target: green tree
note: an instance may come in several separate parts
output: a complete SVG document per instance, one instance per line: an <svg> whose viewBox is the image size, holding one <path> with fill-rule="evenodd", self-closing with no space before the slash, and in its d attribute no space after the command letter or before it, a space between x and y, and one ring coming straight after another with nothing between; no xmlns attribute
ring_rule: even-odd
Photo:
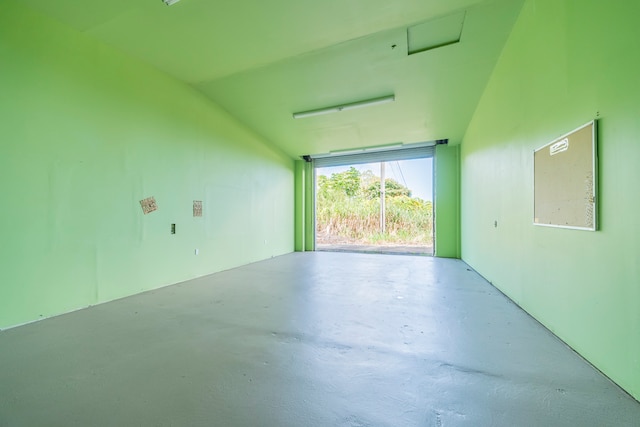
<svg viewBox="0 0 640 427"><path fill-rule="evenodd" d="M332 174L330 178L326 182L330 189L340 192L345 192L343 193L350 197L354 197L358 195L360 191L361 185L360 172L353 166L346 171Z"/></svg>
<svg viewBox="0 0 640 427"><path fill-rule="evenodd" d="M385 178L385 192L387 197L397 197L402 196L411 197L411 190L394 180L390 178ZM373 181L366 187L365 192L370 199L376 198L380 198L380 179L376 177L378 181Z"/></svg>

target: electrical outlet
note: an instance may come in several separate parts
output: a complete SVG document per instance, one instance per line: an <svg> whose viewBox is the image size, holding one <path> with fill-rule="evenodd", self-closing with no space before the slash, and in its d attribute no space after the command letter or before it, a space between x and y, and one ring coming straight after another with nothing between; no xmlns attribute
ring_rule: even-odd
<svg viewBox="0 0 640 427"><path fill-rule="evenodd" d="M171 233L172 234L176 234L176 224L171 224L171 229L170 227Z"/></svg>

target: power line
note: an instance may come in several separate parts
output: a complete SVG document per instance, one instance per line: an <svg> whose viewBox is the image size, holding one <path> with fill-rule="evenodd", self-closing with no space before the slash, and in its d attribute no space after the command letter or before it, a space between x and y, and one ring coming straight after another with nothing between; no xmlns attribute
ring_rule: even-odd
<svg viewBox="0 0 640 427"><path fill-rule="evenodd" d="M400 167L399 161L396 161L397 166L399 170L403 183L406 188L408 188L408 186L404 177L401 166Z"/></svg>

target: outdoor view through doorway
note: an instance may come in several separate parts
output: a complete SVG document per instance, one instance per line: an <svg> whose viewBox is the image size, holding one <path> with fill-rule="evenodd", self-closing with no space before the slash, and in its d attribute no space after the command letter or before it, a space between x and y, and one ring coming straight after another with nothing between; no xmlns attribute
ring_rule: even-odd
<svg viewBox="0 0 640 427"><path fill-rule="evenodd" d="M322 250L433 255L433 158L416 159L316 168L316 250Z"/></svg>

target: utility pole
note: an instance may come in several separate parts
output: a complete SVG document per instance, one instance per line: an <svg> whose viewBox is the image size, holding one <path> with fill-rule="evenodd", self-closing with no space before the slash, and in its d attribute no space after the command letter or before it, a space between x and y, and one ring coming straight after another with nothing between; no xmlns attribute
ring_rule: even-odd
<svg viewBox="0 0 640 427"><path fill-rule="evenodd" d="M386 191L385 184L385 162L381 162L380 165L380 222L380 226L381 234L384 235L386 229L385 208L385 195Z"/></svg>

